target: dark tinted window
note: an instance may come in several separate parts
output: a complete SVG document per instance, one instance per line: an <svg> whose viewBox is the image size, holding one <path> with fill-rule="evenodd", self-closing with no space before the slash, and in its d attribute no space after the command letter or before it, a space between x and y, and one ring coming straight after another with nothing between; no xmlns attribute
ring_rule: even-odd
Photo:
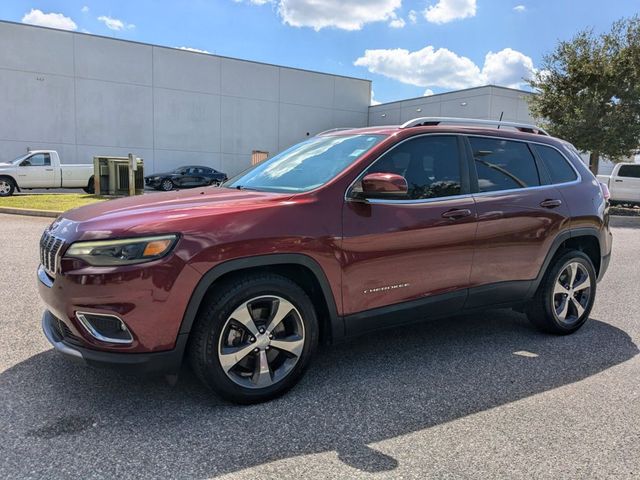
<svg viewBox="0 0 640 480"><path fill-rule="evenodd" d="M457 136L425 136L406 141L387 153L369 168L367 173L395 173L405 177L409 186L408 195L403 199L422 199L442 197L461 194L461 179Z"/></svg>
<svg viewBox="0 0 640 480"><path fill-rule="evenodd" d="M619 176L623 177L627 177L640 178L640 165L622 165L619 170L618 175Z"/></svg>
<svg viewBox="0 0 640 480"><path fill-rule="evenodd" d="M555 148L539 145L534 146L543 162L550 176L551 182L555 184L569 182L575 180L577 176L574 170L568 163L564 156L554 149Z"/></svg>
<svg viewBox="0 0 640 480"><path fill-rule="evenodd" d="M28 158L24 160L21 164L23 166L51 166L50 158L50 154L40 153L39 154L35 154Z"/></svg>
<svg viewBox="0 0 640 480"><path fill-rule="evenodd" d="M534 158L526 143L506 140L476 137L469 137L475 161L480 192L488 192L530 187L540 185L540 180Z"/></svg>

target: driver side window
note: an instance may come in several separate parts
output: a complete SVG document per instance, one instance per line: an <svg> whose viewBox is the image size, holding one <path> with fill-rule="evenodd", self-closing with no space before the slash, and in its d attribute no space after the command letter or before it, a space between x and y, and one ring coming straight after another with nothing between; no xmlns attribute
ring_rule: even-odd
<svg viewBox="0 0 640 480"><path fill-rule="evenodd" d="M39 153L31 156L22 161L20 165L24 167L31 166L51 166L50 155L47 153Z"/></svg>
<svg viewBox="0 0 640 480"><path fill-rule="evenodd" d="M364 173L392 173L400 175L406 179L408 186L408 194L394 199L416 200L444 197L461 194L460 157L458 147L458 140L456 136L434 136L430 135L407 140L383 155Z"/></svg>

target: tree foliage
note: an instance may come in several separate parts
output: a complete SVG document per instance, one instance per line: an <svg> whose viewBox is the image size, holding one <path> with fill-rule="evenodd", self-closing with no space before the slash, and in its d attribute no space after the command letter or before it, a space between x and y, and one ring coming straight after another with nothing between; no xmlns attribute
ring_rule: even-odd
<svg viewBox="0 0 640 480"><path fill-rule="evenodd" d="M544 57L542 67L528 83L538 94L531 97L530 107L534 116L542 118L551 133L572 143L580 150L592 152L592 169L597 170L597 158L602 155L616 162L635 153L640 145L640 16L615 22L608 33L597 35L591 30L582 31L569 41L561 41L553 52Z"/></svg>

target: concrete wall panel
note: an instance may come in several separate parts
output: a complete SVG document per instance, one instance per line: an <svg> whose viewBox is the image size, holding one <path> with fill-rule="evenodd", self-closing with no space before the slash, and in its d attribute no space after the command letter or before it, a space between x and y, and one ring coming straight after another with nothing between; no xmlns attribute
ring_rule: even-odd
<svg viewBox="0 0 640 480"><path fill-rule="evenodd" d="M55 150L59 153L62 163L68 164L73 163L77 163L76 154L76 146L73 144L64 144L49 142L40 142L14 141L0 140L0 161L9 161L22 155L27 153L27 149L34 150Z"/></svg>
<svg viewBox="0 0 640 480"><path fill-rule="evenodd" d="M142 148L153 148L152 108L153 109L151 88L147 87L92 80L77 79L76 83L77 127L77 143L87 145L98 145L119 147L126 146L134 146Z"/></svg>
<svg viewBox="0 0 640 480"><path fill-rule="evenodd" d="M214 152L188 152L177 150L156 150L154 165L147 170L148 174L170 171L180 166L193 165L197 165L208 166L222 171L222 157L220 153Z"/></svg>
<svg viewBox="0 0 640 480"><path fill-rule="evenodd" d="M282 150L294 144L313 136L322 131L333 128L333 114L332 110L323 108L284 104L280 104L279 123L279 150Z"/></svg>
<svg viewBox="0 0 640 480"><path fill-rule="evenodd" d="M350 110L367 113L370 100L369 82L362 80L339 77L335 77L335 93L333 105L334 108L345 110Z"/></svg>
<svg viewBox="0 0 640 480"><path fill-rule="evenodd" d="M153 47L153 78L155 87L159 87L214 94L220 93L220 77L221 59L215 56L160 47Z"/></svg>
<svg viewBox="0 0 640 480"><path fill-rule="evenodd" d="M280 68L280 101L282 102L300 105L319 106L330 107L334 105L334 77L328 75L291 69Z"/></svg>
<svg viewBox="0 0 640 480"><path fill-rule="evenodd" d="M371 108L369 112L369 126L396 125L400 123L401 110L399 104L395 104L393 108L383 107L383 106Z"/></svg>
<svg viewBox="0 0 640 480"><path fill-rule="evenodd" d="M75 143L74 98L74 81L70 77L9 70L0 70L0 139L26 141L33 141L55 143Z"/></svg>
<svg viewBox="0 0 640 480"><path fill-rule="evenodd" d="M222 149L223 153L250 154L254 150L268 151L272 156L278 149L278 103L251 99L232 97L222 97L222 120L221 125Z"/></svg>
<svg viewBox="0 0 640 480"><path fill-rule="evenodd" d="M74 37L72 33L42 28L30 27L3 22L0 26L0 67L12 69L72 76L74 72L73 63L73 41Z"/></svg>
<svg viewBox="0 0 640 480"><path fill-rule="evenodd" d="M77 77L145 85L152 85L152 46L126 42L88 35L75 35L75 69Z"/></svg>
<svg viewBox="0 0 640 480"><path fill-rule="evenodd" d="M220 152L220 96L163 89L155 89L154 96L154 105L155 147L161 149Z"/></svg>
<svg viewBox="0 0 640 480"><path fill-rule="evenodd" d="M333 125L335 126L330 128L351 127L358 128L367 126L368 118L368 114L364 112L346 111L340 110L334 110L333 115Z"/></svg>
<svg viewBox="0 0 640 480"><path fill-rule="evenodd" d="M226 58L221 59L222 77L222 83L221 90L222 94L232 96L265 100L278 101L279 95L279 67Z"/></svg>

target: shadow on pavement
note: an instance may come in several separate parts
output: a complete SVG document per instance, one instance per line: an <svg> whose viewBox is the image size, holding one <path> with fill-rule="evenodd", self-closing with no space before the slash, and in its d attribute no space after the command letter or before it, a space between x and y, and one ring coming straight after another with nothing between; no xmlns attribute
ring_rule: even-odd
<svg viewBox="0 0 640 480"><path fill-rule="evenodd" d="M0 422L1 473L11 471L15 477L72 474L76 476L211 477L290 457L334 450L343 462L363 472L390 472L398 466L397 460L366 446L372 443L430 427L587 378L635 356L639 351L626 332L593 318L573 336L559 337L540 334L529 326L524 316L508 311L494 311L453 318L376 334L321 350L301 384L281 399L255 406L241 407L224 403L200 386L188 370L173 389L160 379L143 380L72 366L51 350L35 356L0 374L0 400L5 409ZM513 354L522 350L539 355L531 358Z"/></svg>

